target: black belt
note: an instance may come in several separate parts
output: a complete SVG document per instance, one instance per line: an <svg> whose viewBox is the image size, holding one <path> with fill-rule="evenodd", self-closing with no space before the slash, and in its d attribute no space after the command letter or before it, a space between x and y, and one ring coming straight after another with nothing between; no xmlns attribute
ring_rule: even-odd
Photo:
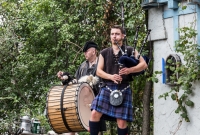
<svg viewBox="0 0 200 135"><path fill-rule="evenodd" d="M113 82L103 82L107 85L119 85ZM124 85L129 85L130 83L126 81L123 81L119 84Z"/></svg>
<svg viewBox="0 0 200 135"><path fill-rule="evenodd" d="M110 82L100 82L99 85L100 87L104 87L108 85L118 85L120 84L117 84L113 82L109 81ZM121 81L120 85L131 85L130 84L129 82L124 82L126 81L122 82Z"/></svg>

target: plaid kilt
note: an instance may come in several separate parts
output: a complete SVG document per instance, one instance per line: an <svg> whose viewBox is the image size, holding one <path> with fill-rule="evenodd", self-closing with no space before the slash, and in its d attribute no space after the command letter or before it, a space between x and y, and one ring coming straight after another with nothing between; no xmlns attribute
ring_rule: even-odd
<svg viewBox="0 0 200 135"><path fill-rule="evenodd" d="M101 113L103 113L103 119L108 120L113 120L113 118L121 119L125 120L129 122L132 122L133 120L133 114L132 97L132 93L130 87L126 89L122 92L123 94L123 101L121 105L119 106L115 106L111 105L109 101L110 93L111 93L110 90L105 87L102 87L99 93L95 98L92 103L91 107L92 111L93 109ZM111 84L113 85L107 85L111 90L115 90L119 88L118 87L116 84ZM127 84L120 84L120 85L119 89L122 90L126 87L127 87Z"/></svg>

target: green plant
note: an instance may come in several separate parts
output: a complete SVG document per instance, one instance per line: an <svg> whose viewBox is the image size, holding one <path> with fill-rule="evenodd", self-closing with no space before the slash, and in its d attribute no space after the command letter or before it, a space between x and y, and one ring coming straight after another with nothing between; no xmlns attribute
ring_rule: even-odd
<svg viewBox="0 0 200 135"><path fill-rule="evenodd" d="M195 29L188 27L183 27L179 29L180 36L179 40L175 42L175 46L176 52L181 54L183 57L184 64L176 63L173 62L175 61L169 60L167 62L169 65L165 67L171 71L170 82L174 82L175 85L172 86L170 91L163 94L158 97L161 98L165 98L166 100L166 97L171 96L171 97L178 105L177 110L176 108L175 113L180 114L180 115L186 122L190 122L188 115L187 107L192 107L194 106L194 102L190 99L192 94L193 94L193 90L195 86L192 84L196 81L200 79L199 72L200 74L199 65L200 57L198 53L200 52L199 48L197 43L196 45L196 39L197 33ZM176 76L177 72L180 76L177 78Z"/></svg>
<svg viewBox="0 0 200 135"><path fill-rule="evenodd" d="M38 119L40 122L41 129L42 127L44 131L42 132L46 131L46 132L50 130L51 130L51 128L47 119L45 115L40 115L35 118Z"/></svg>

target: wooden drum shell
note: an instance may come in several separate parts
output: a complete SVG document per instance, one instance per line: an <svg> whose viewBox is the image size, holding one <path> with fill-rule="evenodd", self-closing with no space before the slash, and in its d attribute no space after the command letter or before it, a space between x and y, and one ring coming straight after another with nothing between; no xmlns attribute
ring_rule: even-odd
<svg viewBox="0 0 200 135"><path fill-rule="evenodd" d="M65 85L52 86L50 90L49 91L47 98L47 109L46 107L47 113L47 117L51 126L54 131L54 132L58 133L79 132L88 130L89 126L89 118L91 113L90 106L94 98L94 94L92 88L86 83L82 83L80 84L75 84L67 86Z"/></svg>

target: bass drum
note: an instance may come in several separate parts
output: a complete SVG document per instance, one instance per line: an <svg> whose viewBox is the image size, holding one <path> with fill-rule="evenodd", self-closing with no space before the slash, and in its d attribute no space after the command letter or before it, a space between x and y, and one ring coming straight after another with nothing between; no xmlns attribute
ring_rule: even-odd
<svg viewBox="0 0 200 135"><path fill-rule="evenodd" d="M54 132L59 133L77 132L86 131L89 129L89 120L91 112L90 107L91 104L95 96L94 95L92 88L86 83L82 83L80 84L76 84L65 86L67 85L52 86L48 93L46 106L47 116L48 121Z"/></svg>

